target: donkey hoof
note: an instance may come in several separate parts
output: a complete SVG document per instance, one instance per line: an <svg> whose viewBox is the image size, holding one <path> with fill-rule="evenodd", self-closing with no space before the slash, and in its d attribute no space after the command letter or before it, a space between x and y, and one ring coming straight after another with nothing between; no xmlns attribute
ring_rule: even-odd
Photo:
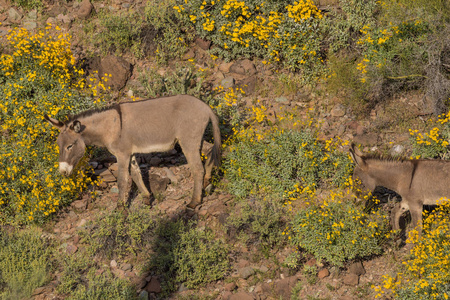
<svg viewBox="0 0 450 300"><path fill-rule="evenodd" d="M192 201L188 204L187 203L187 208L194 209L200 204L200 202Z"/></svg>

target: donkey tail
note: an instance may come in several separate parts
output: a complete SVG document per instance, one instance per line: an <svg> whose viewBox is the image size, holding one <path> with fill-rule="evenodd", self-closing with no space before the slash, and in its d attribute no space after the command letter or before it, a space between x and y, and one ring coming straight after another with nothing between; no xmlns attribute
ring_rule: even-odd
<svg viewBox="0 0 450 300"><path fill-rule="evenodd" d="M212 158L216 166L220 166L221 154L221 136L219 124L219 120L216 114L211 110L210 120L211 120L213 131L214 144L212 150Z"/></svg>

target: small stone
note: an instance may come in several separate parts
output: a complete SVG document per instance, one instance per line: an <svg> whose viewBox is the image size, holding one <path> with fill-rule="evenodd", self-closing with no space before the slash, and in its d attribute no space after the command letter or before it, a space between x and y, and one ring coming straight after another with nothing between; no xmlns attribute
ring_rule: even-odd
<svg viewBox="0 0 450 300"><path fill-rule="evenodd" d="M336 117L341 117L345 115L346 114L346 110L344 106L341 104L336 104L331 111L331 116Z"/></svg>
<svg viewBox="0 0 450 300"><path fill-rule="evenodd" d="M117 268L117 262L115 260L111 260L110 265L112 269L113 267L113 269Z"/></svg>
<svg viewBox="0 0 450 300"><path fill-rule="evenodd" d="M78 228L80 228L86 225L87 221L86 219L81 219L77 225Z"/></svg>
<svg viewBox="0 0 450 300"><path fill-rule="evenodd" d="M327 268L325 268L323 269L318 272L318 278L321 279L322 279L329 276L330 274L330 273Z"/></svg>
<svg viewBox="0 0 450 300"><path fill-rule="evenodd" d="M152 276L150 281L144 289L150 293L160 293L161 291L161 286L159 281L157 277L153 276Z"/></svg>
<svg viewBox="0 0 450 300"><path fill-rule="evenodd" d="M147 291L146 290L142 290L139 294L138 299L141 300L147 300L149 299L149 295Z"/></svg>
<svg viewBox="0 0 450 300"><path fill-rule="evenodd" d="M359 276L360 275L364 275L366 272L362 263L363 262L354 262L356 263L352 263L348 268L348 271L351 273Z"/></svg>
<svg viewBox="0 0 450 300"><path fill-rule="evenodd" d="M78 247L72 244L68 244L66 248L66 252L70 255L71 255L77 252L78 248Z"/></svg>
<svg viewBox="0 0 450 300"><path fill-rule="evenodd" d="M222 81L221 79L220 85L225 89L229 89L228 88L234 87L235 83L235 81L233 77L231 76L227 76L229 77L225 77Z"/></svg>
<svg viewBox="0 0 450 300"><path fill-rule="evenodd" d="M390 155L393 156L398 156L404 153L405 149L405 147L401 145L395 145L395 147L394 145L390 151Z"/></svg>
<svg viewBox="0 0 450 300"><path fill-rule="evenodd" d="M92 11L93 7L93 6L89 0L83 0L80 5L80 7L78 11L78 17L82 19L85 19L89 17Z"/></svg>
<svg viewBox="0 0 450 300"><path fill-rule="evenodd" d="M305 263L306 265L311 267L316 265L316 261L317 262L315 258L313 258L309 260Z"/></svg>
<svg viewBox="0 0 450 300"><path fill-rule="evenodd" d="M224 285L224 290L227 291L231 291L235 290L237 286L235 282L231 282Z"/></svg>
<svg viewBox="0 0 450 300"><path fill-rule="evenodd" d="M343 283L350 286L355 286L359 284L359 276L355 274L351 273L349 273L343 277Z"/></svg>
<svg viewBox="0 0 450 300"><path fill-rule="evenodd" d="M239 274L241 278L246 279L253 275L255 272L255 271L252 267L248 266L250 267L245 267L239 270L238 271Z"/></svg>
<svg viewBox="0 0 450 300"><path fill-rule="evenodd" d="M22 18L22 16L15 8L11 7L8 11L9 20L14 23L19 23Z"/></svg>
<svg viewBox="0 0 450 300"><path fill-rule="evenodd" d="M110 190L110 193L118 194L119 192L119 188L116 186L112 186Z"/></svg>
<svg viewBox="0 0 450 300"><path fill-rule="evenodd" d="M127 271L131 271L132 269L132 265L128 263L126 263L122 266L122 270Z"/></svg>
<svg viewBox="0 0 450 300"><path fill-rule="evenodd" d="M274 99L274 100L279 103L284 104L288 104L289 102L289 101L285 96L281 96Z"/></svg>

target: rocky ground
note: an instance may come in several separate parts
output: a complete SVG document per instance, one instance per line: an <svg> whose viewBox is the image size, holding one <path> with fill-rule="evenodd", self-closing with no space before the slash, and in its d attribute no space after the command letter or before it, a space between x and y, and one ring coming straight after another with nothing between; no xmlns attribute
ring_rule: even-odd
<svg viewBox="0 0 450 300"><path fill-rule="evenodd" d="M390 250L384 256L361 262L352 263L341 269L321 264L311 257L305 257L306 265L317 266L319 273L313 277L279 266L290 249L284 249L272 254L277 259L254 259L255 246L246 248L236 242L231 271L228 278L210 284L198 291L186 290L183 286L170 298L193 295L228 300L263 299L290 299L292 289L301 284L301 299L369 299L373 297L370 285L381 282L381 276L389 272L393 264L401 260L407 252L403 250ZM392 121L396 118L421 123L421 98L413 94L395 100L395 105L388 103L375 107L366 119L357 119L349 108L343 105L343 99L328 96L325 92L321 94L306 88L301 88L296 92L285 96L271 94L258 98L268 109L269 118L275 118L280 111L296 108L305 114L312 108L320 124L322 138L338 136L364 145L366 150L386 149L393 154L404 154L406 143L409 137L407 127ZM194 218L213 228L224 221L233 211L232 196L218 190L204 198L203 203L193 212L186 211L185 206L190 198L193 182L183 156L175 150L169 153L140 156L140 167L154 195L162 195L156 197L152 209L175 218L179 216ZM110 211L116 207L118 189L116 183L117 170L113 157L90 162L103 182L95 201L88 201L88 197L73 202L71 206L57 216L46 233L61 244L60 250L70 254L79 251L84 246L76 232L101 211ZM108 2L49 1L43 12L34 10L26 12L5 0L0 0L0 38L4 38L10 29L20 25L32 31L47 22L60 25L67 31L76 33L82 20L90 16L93 10L109 5L111 10L119 11L131 7L143 5L144 1L113 0ZM211 62L206 50L211 46L207 41L198 39L185 55L184 60L193 59L200 66L211 66L208 80L213 85L220 85L224 87L241 86L248 96L246 100L250 103L256 98L255 92L263 87L268 86L275 75L270 68L262 64L248 60L233 62ZM148 62L112 55L87 60L88 69L114 74L109 84L117 98L133 95L133 89L140 89L135 71L137 66L144 70ZM146 299L157 299L161 289L158 277L139 273L133 264L109 261L110 270L119 277L128 278L136 285L136 292ZM51 283L34 291L33 299L62 299L55 291L59 275L55 273ZM74 53L80 60L83 56L83 48L74 36ZM137 198L132 205L142 205Z"/></svg>

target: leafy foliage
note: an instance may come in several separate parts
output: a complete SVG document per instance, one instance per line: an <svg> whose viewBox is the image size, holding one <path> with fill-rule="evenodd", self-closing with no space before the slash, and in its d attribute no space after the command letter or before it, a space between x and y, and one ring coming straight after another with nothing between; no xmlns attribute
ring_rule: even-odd
<svg viewBox="0 0 450 300"><path fill-rule="evenodd" d="M308 191L312 192L318 187L330 183L337 185L343 184L350 171L350 162L347 156L331 148L331 141L325 144L318 141L315 134L312 130L305 129L301 131L293 130L286 131L282 130L275 130L262 134L246 131L239 134L234 144L230 146L230 151L224 163L225 175L228 190L235 195L242 198L252 195L266 195L270 197L289 198Z"/></svg>
<svg viewBox="0 0 450 300"><path fill-rule="evenodd" d="M345 199L343 193L335 193L321 204L307 203L308 207L299 211L292 220L290 230L287 234L292 245L313 254L319 260L324 260L334 265L343 266L344 262L357 258L362 258L376 254L381 254L383 249L383 243L389 235L388 229L389 225L388 217L380 210L366 213L362 208L351 201ZM291 262L291 266L296 266L295 255L290 259L295 258Z"/></svg>
<svg viewBox="0 0 450 300"><path fill-rule="evenodd" d="M44 284L49 279L50 257L52 253L52 249L47 241L42 240L40 231L33 228L23 230L8 232L2 229L0 232L0 299L22 299L30 297L34 289Z"/></svg>
<svg viewBox="0 0 450 300"><path fill-rule="evenodd" d="M56 174L58 150L54 142L58 131L42 121L44 114L64 119L68 112L75 113L104 101L101 91L107 90L100 81L87 86L83 71L77 68L70 47L70 39L57 28L48 27L34 34L24 29L17 29L10 32L6 49L10 50L12 54L0 54L0 99L0 133L1 137L0 156L0 223L24 223L32 221L42 222L47 216L55 212L60 205L66 204L93 182L86 174L86 167L82 164L69 179ZM92 96L99 97L94 102Z"/></svg>

